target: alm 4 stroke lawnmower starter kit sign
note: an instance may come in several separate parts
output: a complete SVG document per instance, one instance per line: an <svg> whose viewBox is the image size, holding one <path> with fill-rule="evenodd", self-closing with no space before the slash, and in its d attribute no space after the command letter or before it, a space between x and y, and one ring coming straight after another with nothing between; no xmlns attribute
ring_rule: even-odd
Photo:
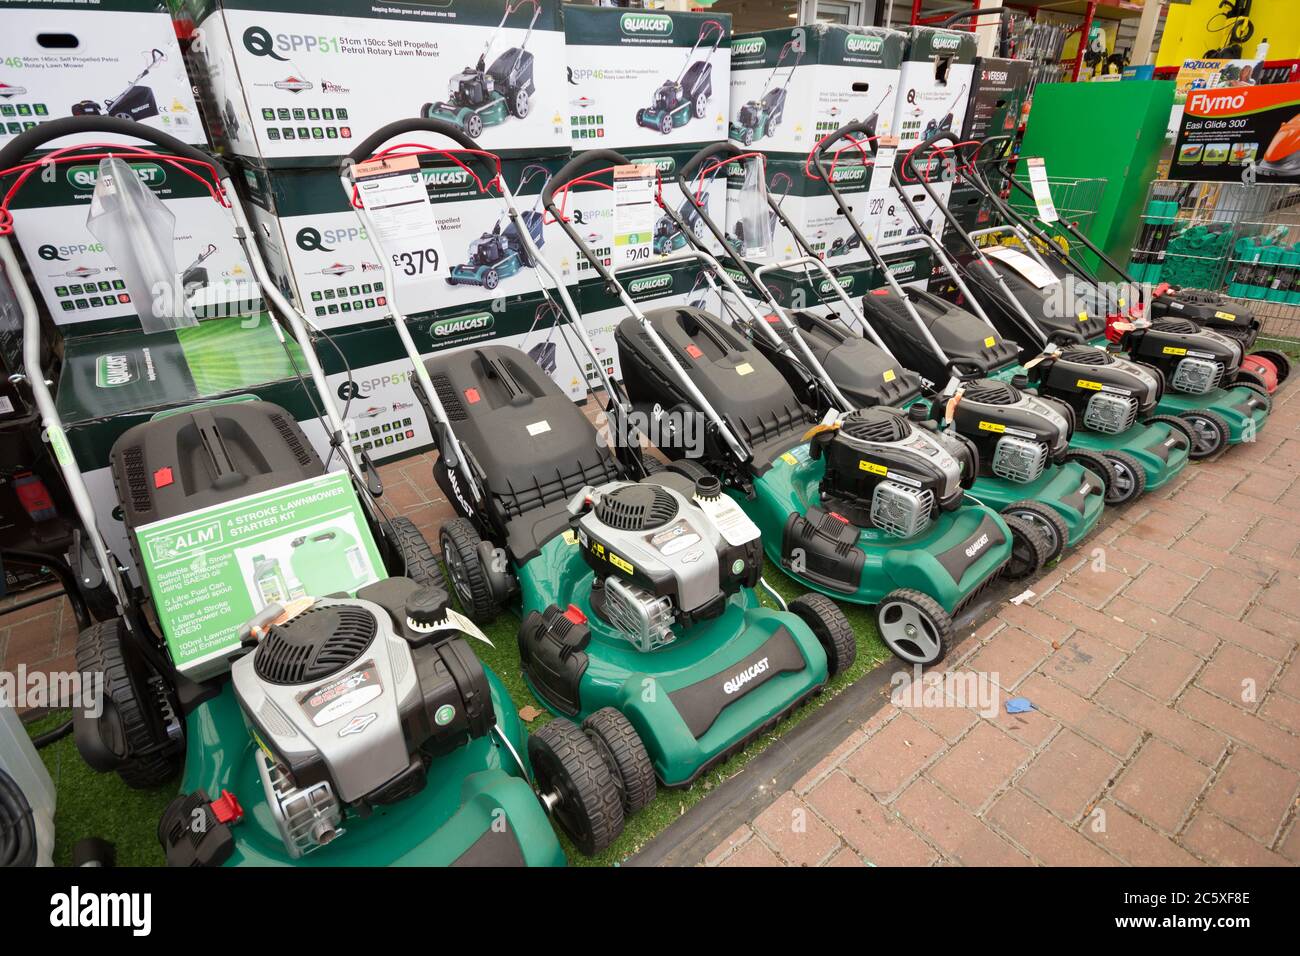
<svg viewBox="0 0 1300 956"><path fill-rule="evenodd" d="M302 597L354 591L384 577L383 567L346 472L335 472L139 527L136 534L149 588L173 660L180 671L200 681L223 671L228 657L240 648L239 628L265 607Z"/></svg>

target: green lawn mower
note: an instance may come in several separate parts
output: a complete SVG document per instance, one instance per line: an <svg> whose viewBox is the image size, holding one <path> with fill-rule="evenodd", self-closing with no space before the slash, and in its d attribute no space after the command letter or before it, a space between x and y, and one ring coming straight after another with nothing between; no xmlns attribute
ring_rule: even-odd
<svg viewBox="0 0 1300 956"><path fill-rule="evenodd" d="M654 227L653 248L656 255L665 256L686 246L688 242L688 234L699 236L705 235L705 228L692 199L686 198L677 210L677 216L663 215L658 218ZM707 209L708 197L704 196L703 203Z"/></svg>
<svg viewBox="0 0 1300 956"><path fill-rule="evenodd" d="M475 66L453 76L449 82L449 100L424 104L421 110L421 116L454 124L473 139L477 139L485 128L503 123L511 116L523 119L530 113L532 95L535 91L534 70L534 56L526 48L542 8L538 0L520 0L513 4L507 3L500 23L486 44ZM488 65L488 57L497 36L512 13L529 4L534 11L522 41L517 47L511 47Z"/></svg>
<svg viewBox="0 0 1300 956"><path fill-rule="evenodd" d="M484 233L471 243L468 262L453 266L445 279L449 285L477 285L489 291L496 289L502 280L509 278L531 264L528 248L539 249L544 243L544 217L540 210L535 208L521 213L518 219L506 221L504 217L498 219L491 231ZM520 187L537 175L546 175L545 167L529 166L521 174ZM520 230L528 230L531 243L525 245L520 236Z"/></svg>
<svg viewBox="0 0 1300 956"><path fill-rule="evenodd" d="M784 43L771 73L763 86L770 86L760 99L748 101L741 106L737 121L729 125L729 138L740 142L747 146L766 136L770 136L777 126L781 123L788 94L788 88L802 58L802 48L795 52L795 40ZM798 53L789 68L789 72L780 86L771 86L785 59L792 52Z"/></svg>
<svg viewBox="0 0 1300 956"><path fill-rule="evenodd" d="M713 95L711 58L726 35L726 29L720 21L711 19L702 22L696 42L688 53L682 69L675 79L664 81L654 92L650 106L639 109L636 114L636 125L656 130L665 135L687 124L692 118L701 119L706 115L709 101ZM696 51L713 34L713 43L702 60L695 60Z"/></svg>
<svg viewBox="0 0 1300 956"><path fill-rule="evenodd" d="M594 745L593 769L613 779L622 799L590 811L588 823L616 833L625 817L650 803L658 784L684 786L755 739L852 663L856 648L851 627L834 603L810 594L778 610L760 605L755 592L763 562L758 530L721 490L715 478L656 471L628 441L627 404L599 361L580 318L564 326L591 358L606 392L607 440L535 361L516 348L487 344L423 360L409 337L401 312L393 309L396 328L414 365L419 397L430 417L439 452L434 477L460 515L443 526L440 538L455 592L471 617L487 621L508 605L522 614L518 639L523 675L537 697L555 714L581 721L581 729L559 720L545 726L528 742L535 772L545 787L556 756ZM355 161L396 133L431 133L450 139L459 152L474 145L458 128L418 119L388 126L357 147ZM532 250L546 289L561 296L566 317L579 315L555 269ZM544 190L544 206L558 218L551 182ZM507 187L501 194L512 219L518 215ZM555 176L567 183L573 163Z"/></svg>
<svg viewBox="0 0 1300 956"><path fill-rule="evenodd" d="M718 475L731 497L759 528L765 553L796 581L826 596L874 606L882 638L900 658L920 666L941 660L952 642L953 619L996 578L1012 555L1011 532L999 514L971 501L964 491L975 474L972 450L963 440L914 425L901 410L883 408L855 409L822 417L793 390L769 359L726 321L701 309L681 305L643 312L627 294L618 278L571 228L566 232L631 313L615 331L625 389L645 432L672 461L669 469L700 480ZM718 262L704 251L683 251L658 263L697 262L759 323L765 321ZM601 161L618 167L628 161L616 152L601 150L585 153L570 166Z"/></svg>
<svg viewBox="0 0 1300 956"><path fill-rule="evenodd" d="M607 777L594 776L588 752L530 750L514 706L500 681L473 654L478 628L450 607L437 559L410 519L388 517L377 501L383 490L369 457L353 454L344 412L337 411L305 321L271 281L233 183L216 159L153 128L113 117L52 120L14 139L0 153L0 168L17 178L10 196L32 172L60 163L83 163L106 156L153 163L205 181L214 200L230 209L230 226L272 311L308 368L303 383L331 449L323 461L289 411L260 399L234 398L168 409L127 430L114 444L109 459L139 584L109 551L40 364L40 316L7 234L0 237L0 260L22 307L26 381L48 433L97 568L109 585L118 613L77 636L77 670L103 686L103 712L74 709L75 742L86 763L137 788L158 787L182 772L181 792L160 821L159 840L173 865L556 865L565 860L547 813L568 824L583 819L579 807L618 799ZM73 135L92 143L24 159L47 143ZM547 789L534 793L528 752L546 763ZM574 825L578 847L597 847L605 836ZM295 586L284 572L286 560L300 580Z"/></svg>

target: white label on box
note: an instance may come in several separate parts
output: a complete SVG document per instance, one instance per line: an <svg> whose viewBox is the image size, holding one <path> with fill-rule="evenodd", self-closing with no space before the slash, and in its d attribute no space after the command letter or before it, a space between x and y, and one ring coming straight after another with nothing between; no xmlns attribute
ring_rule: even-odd
<svg viewBox="0 0 1300 956"><path fill-rule="evenodd" d="M647 164L632 164L615 167L613 175L614 197L614 228L615 268L650 260L654 229L658 216L658 205L655 199L657 176L654 166Z"/></svg>
<svg viewBox="0 0 1300 956"><path fill-rule="evenodd" d="M879 192L888 188L891 184L891 177L897 151L898 138L892 137L880 137L877 141L877 148L869 188L870 192Z"/></svg>
<svg viewBox="0 0 1300 956"><path fill-rule="evenodd" d="M416 157L408 156L389 159L380 159L354 167L354 176L362 199L376 230L376 241L390 258L395 271L404 285L414 285L435 280L446 270L445 258L437 225Z"/></svg>

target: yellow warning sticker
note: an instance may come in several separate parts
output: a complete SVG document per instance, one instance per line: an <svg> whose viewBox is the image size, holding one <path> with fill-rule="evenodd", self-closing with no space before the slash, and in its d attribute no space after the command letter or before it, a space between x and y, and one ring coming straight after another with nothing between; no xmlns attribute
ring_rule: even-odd
<svg viewBox="0 0 1300 956"><path fill-rule="evenodd" d="M1102 383L1087 380L1083 379L1079 379L1076 384L1079 388L1094 390L1101 390L1103 387Z"/></svg>
<svg viewBox="0 0 1300 956"><path fill-rule="evenodd" d="M1237 315L1233 313L1222 311L1215 311L1215 317L1222 320L1233 322L1237 320Z"/></svg>
<svg viewBox="0 0 1300 956"><path fill-rule="evenodd" d="M886 466L865 460L860 460L859 465L859 469L873 474L884 476L888 474L888 469Z"/></svg>
<svg viewBox="0 0 1300 956"><path fill-rule="evenodd" d="M563 532L562 539L566 545L575 545L577 539L574 531L570 529Z"/></svg>
<svg viewBox="0 0 1300 956"><path fill-rule="evenodd" d="M896 377L895 371L891 369L887 369L883 374L883 378L884 382L888 383L894 381Z"/></svg>
<svg viewBox="0 0 1300 956"><path fill-rule="evenodd" d="M1184 355L1187 353L1187 349L1182 347L1166 346L1162 348L1162 353L1168 355Z"/></svg>
<svg viewBox="0 0 1300 956"><path fill-rule="evenodd" d="M613 552L609 552L609 562L616 567L631 575L634 571L632 564L622 558Z"/></svg>
<svg viewBox="0 0 1300 956"><path fill-rule="evenodd" d="M996 343L996 339L992 336L984 338L984 346L990 348L994 347Z"/></svg>
<svg viewBox="0 0 1300 956"><path fill-rule="evenodd" d="M735 368L739 376L744 376L753 372L753 367L748 363L742 363Z"/></svg>
<svg viewBox="0 0 1300 956"><path fill-rule="evenodd" d="M793 455L787 452L781 455L781 459L788 464L792 466L798 464L798 459Z"/></svg>
<svg viewBox="0 0 1300 956"><path fill-rule="evenodd" d="M978 424L979 429L991 432L1000 433L1005 432L1006 426L1001 423L981 421Z"/></svg>
<svg viewBox="0 0 1300 956"><path fill-rule="evenodd" d="M1088 315L1086 311L1080 310L1077 316L1079 322L1083 323L1088 321Z"/></svg>

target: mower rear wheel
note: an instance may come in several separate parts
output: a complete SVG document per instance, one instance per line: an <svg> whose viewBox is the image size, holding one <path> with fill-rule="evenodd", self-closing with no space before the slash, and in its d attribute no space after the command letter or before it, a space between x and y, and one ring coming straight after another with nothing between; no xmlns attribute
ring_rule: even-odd
<svg viewBox="0 0 1300 956"><path fill-rule="evenodd" d="M743 145L748 146L752 144L755 137L753 128L745 127L741 133L740 139Z"/></svg>
<svg viewBox="0 0 1300 956"><path fill-rule="evenodd" d="M592 713L583 721L582 729L592 740L610 768L612 778L619 792L625 817L643 809L653 801L657 792L657 782L653 765L637 732L627 717L613 707L605 707Z"/></svg>
<svg viewBox="0 0 1300 956"><path fill-rule="evenodd" d="M1107 505L1122 505L1138 498L1146 489L1146 474L1139 461L1127 452L1119 451L1109 451L1104 454L1116 475L1116 482L1109 487L1106 499Z"/></svg>
<svg viewBox="0 0 1300 956"><path fill-rule="evenodd" d="M1036 527L1043 536L1048 546L1048 553L1044 563L1049 563L1060 557L1068 542L1069 529L1067 524L1057 511L1042 502L1033 500L1021 500L1005 507L1001 513L1004 517L1013 516Z"/></svg>
<svg viewBox="0 0 1300 956"><path fill-rule="evenodd" d="M178 775L183 765L183 749L160 735L158 728L167 718L155 711L162 706L154 683L162 679L144 659L129 648L125 624L119 617L93 624L78 635L75 656L78 673L102 676L103 712L98 721L108 721L106 729L115 730L113 741L104 743L122 760L115 768L120 779L131 789L150 789L168 782Z"/></svg>
<svg viewBox="0 0 1300 956"><path fill-rule="evenodd" d="M1181 412L1178 417L1182 419L1191 427L1193 435L1189 457L1193 460L1204 460L1220 452L1227 445L1230 435L1229 425L1225 419L1217 413L1207 409L1198 409Z"/></svg>
<svg viewBox="0 0 1300 956"><path fill-rule="evenodd" d="M558 718L545 725L528 739L528 753L538 791L552 816L584 855L594 855L609 847L622 831L624 824L623 804L609 767L593 741L578 726L563 718Z"/></svg>
<svg viewBox="0 0 1300 956"><path fill-rule="evenodd" d="M1264 395L1268 395L1267 384L1262 375L1246 367L1242 367L1235 373L1230 387L1243 386L1255 386L1263 390Z"/></svg>
<svg viewBox="0 0 1300 956"><path fill-rule="evenodd" d="M423 586L445 587L445 582L437 556L420 530L409 517L399 516L390 520L395 543L403 560L404 576Z"/></svg>
<svg viewBox="0 0 1300 956"><path fill-rule="evenodd" d="M495 268L490 268L485 271L482 280L482 284L485 289L489 291L493 290L498 286L500 279L499 274Z"/></svg>
<svg viewBox="0 0 1300 956"><path fill-rule="evenodd" d="M670 112L663 112L660 116L657 122L657 126L662 135L669 135L673 130L673 121Z"/></svg>
<svg viewBox="0 0 1300 956"><path fill-rule="evenodd" d="M521 88L515 91L514 95L509 99L510 111L518 118L526 118L530 110L530 97L526 90Z"/></svg>
<svg viewBox="0 0 1300 956"><path fill-rule="evenodd" d="M1292 363L1285 353L1275 350L1267 349L1260 349L1250 353L1271 363L1276 368L1277 381L1280 386L1290 375Z"/></svg>
<svg viewBox="0 0 1300 956"><path fill-rule="evenodd" d="M1272 399L1265 385L1260 384L1254 381L1242 380L1239 379L1233 382L1233 387L1238 387L1245 388L1254 392L1261 396L1265 402L1264 407L1265 411L1271 411L1272 407Z"/></svg>
<svg viewBox="0 0 1300 956"><path fill-rule="evenodd" d="M1103 454L1089 449L1079 448L1069 448L1064 461L1076 463L1093 472L1102 482L1105 499L1109 503L1110 490L1116 479L1115 469Z"/></svg>
<svg viewBox="0 0 1300 956"><path fill-rule="evenodd" d="M1048 562L1051 549L1046 536L1038 526L1023 518L1003 512L1003 517L1012 535L1012 550L1011 557L1005 568L1005 575L1012 580L1021 580L1037 574Z"/></svg>
<svg viewBox="0 0 1300 956"><path fill-rule="evenodd" d="M857 644L852 626L843 612L829 597L815 593L807 593L788 603L788 610L796 615L810 628L827 655L829 676L833 677L849 669L856 660Z"/></svg>
<svg viewBox="0 0 1300 956"><path fill-rule="evenodd" d="M885 595L877 609L877 626L883 641L895 655L909 663L926 665L940 662L949 651L952 642L953 624L950 615L930 596L912 589L898 589Z"/></svg>
<svg viewBox="0 0 1300 956"><path fill-rule="evenodd" d="M456 517L442 526L439 537L443 558L446 563L452 588L466 613L475 622L481 624L490 623L499 613L499 603L492 589L487 569L483 565L479 547L483 541L472 523L465 517Z"/></svg>
<svg viewBox="0 0 1300 956"><path fill-rule="evenodd" d="M472 139L476 139L482 134L484 127L483 121L480 115L475 112L471 112L466 118L464 124L464 128L467 135Z"/></svg>
<svg viewBox="0 0 1300 956"><path fill-rule="evenodd" d="M693 99L693 111L695 118L702 119L705 115L707 111L707 97L702 91Z"/></svg>

